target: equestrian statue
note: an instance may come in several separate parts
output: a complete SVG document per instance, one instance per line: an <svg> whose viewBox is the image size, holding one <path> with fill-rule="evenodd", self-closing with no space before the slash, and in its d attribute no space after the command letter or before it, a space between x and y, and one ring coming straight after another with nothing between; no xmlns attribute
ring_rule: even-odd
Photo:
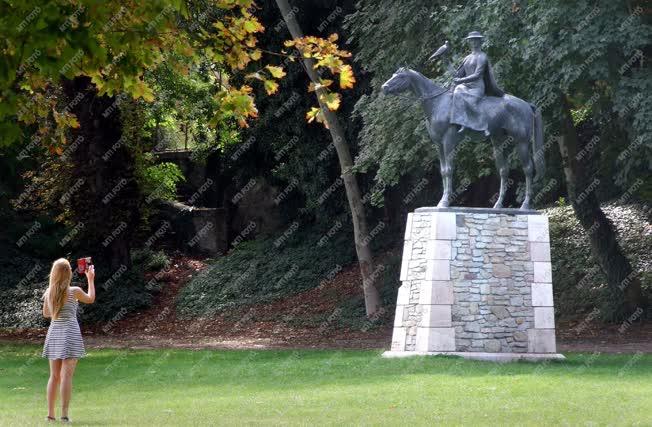
<svg viewBox="0 0 652 427"><path fill-rule="evenodd" d="M543 177L545 167L543 153L543 125L540 109L528 102L503 92L496 83L489 59L481 47L484 36L475 30L465 38L471 46L471 52L454 72L453 89L442 87L415 70L404 67L399 68L382 86L383 93L393 95L409 91L420 100L426 115L428 133L438 150L443 187L443 193L437 207L448 207L453 190L453 176L456 148L466 132L473 132L491 140L496 164L500 177L500 192L493 208L502 208L507 187L509 167L506 155L507 149L516 146L526 180L525 196L520 209L525 210L531 209L533 194L533 181ZM433 60L449 53L450 47L448 41L429 58Z"/></svg>

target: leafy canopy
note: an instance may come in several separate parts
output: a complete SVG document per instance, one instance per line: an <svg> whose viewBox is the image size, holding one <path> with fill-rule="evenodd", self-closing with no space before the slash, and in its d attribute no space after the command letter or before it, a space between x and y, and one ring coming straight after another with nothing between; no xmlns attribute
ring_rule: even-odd
<svg viewBox="0 0 652 427"><path fill-rule="evenodd" d="M436 154L425 132L423 115L417 103L413 106L401 99L383 96L379 88L399 66L407 65L445 84L449 84L448 64L459 64L469 50L462 40L470 30L480 30L486 37L483 48L488 53L499 83L509 92L543 108L547 139L558 133L562 111L561 96L568 100L576 117L589 117L598 124L602 137L600 151L613 153L609 161L617 165L617 182L623 186L641 175L648 176L652 160L652 99L644 95L652 92L652 70L642 64L642 52L647 51L652 39L652 26L645 21L642 8L605 0L568 2L561 0L536 1L464 0L453 5L442 1L411 0L398 4L388 0L364 0L359 3L357 12L347 17L346 25L359 48L355 58L369 71L373 72L373 92L359 100L355 109L364 122L361 138L361 153L356 161L359 168L377 170L376 181L393 186L404 175L431 163ZM476 143L458 153L458 163L490 165L491 151ZM433 64L426 60L445 40L451 41L451 57L442 57ZM466 168L460 165L458 173L473 181L484 173L483 168ZM605 133L614 126L625 131L625 138L610 137ZM386 19L386 10L392 8L392 19Z"/></svg>
<svg viewBox="0 0 652 427"><path fill-rule="evenodd" d="M218 88L213 95L217 103L216 120L236 120L241 127L258 114L250 85L230 85L229 76L243 71L251 64L260 60L263 52L257 45L257 35L265 30L255 15L256 6L253 0L165 0L154 2L134 2L121 0L101 3L90 0L27 0L19 2L3 2L0 7L3 18L0 22L0 51L0 122L1 146L9 145L21 139L25 127L44 137L44 141L51 146L66 144L66 130L80 125L57 90L61 79L71 79L77 76L90 76L100 95L118 96L123 95L150 102L155 99L155 92L145 77L146 72L163 63L178 73L187 74L188 68L207 60L213 72L220 75ZM326 40L310 36L288 42L297 52L286 56L293 60L301 56L315 58L319 67L339 77L341 89L351 88L355 80L350 67L342 61L349 53L338 49L335 43L337 36L333 35ZM282 66L267 64L247 76L262 81L268 95L278 91L278 80L286 75ZM328 92L328 107L335 110L339 105L339 94Z"/></svg>

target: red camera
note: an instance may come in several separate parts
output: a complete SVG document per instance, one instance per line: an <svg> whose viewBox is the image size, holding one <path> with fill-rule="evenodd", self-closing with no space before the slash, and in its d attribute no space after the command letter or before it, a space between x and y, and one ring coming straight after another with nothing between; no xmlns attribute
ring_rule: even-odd
<svg viewBox="0 0 652 427"><path fill-rule="evenodd" d="M93 264L92 263L91 257L84 257L86 258L81 258L77 260L77 272L80 274L84 274L89 266Z"/></svg>

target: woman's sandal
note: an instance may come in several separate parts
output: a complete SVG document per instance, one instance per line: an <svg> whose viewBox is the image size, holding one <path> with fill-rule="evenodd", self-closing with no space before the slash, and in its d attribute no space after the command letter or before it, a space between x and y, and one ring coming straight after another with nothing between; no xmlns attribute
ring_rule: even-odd
<svg viewBox="0 0 652 427"><path fill-rule="evenodd" d="M67 417L61 417L60 420L63 423L71 423L70 419Z"/></svg>
<svg viewBox="0 0 652 427"><path fill-rule="evenodd" d="M47 416L46 418L46 422L55 422L56 420L56 418L55 417Z"/></svg>

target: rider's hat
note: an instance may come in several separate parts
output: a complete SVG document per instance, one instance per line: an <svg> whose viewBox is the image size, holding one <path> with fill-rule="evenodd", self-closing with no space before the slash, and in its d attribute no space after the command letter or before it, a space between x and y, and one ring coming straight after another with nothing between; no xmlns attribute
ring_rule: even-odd
<svg viewBox="0 0 652 427"><path fill-rule="evenodd" d="M465 39L471 39L476 38L483 39L484 37L480 32L476 31L473 31L469 33Z"/></svg>

